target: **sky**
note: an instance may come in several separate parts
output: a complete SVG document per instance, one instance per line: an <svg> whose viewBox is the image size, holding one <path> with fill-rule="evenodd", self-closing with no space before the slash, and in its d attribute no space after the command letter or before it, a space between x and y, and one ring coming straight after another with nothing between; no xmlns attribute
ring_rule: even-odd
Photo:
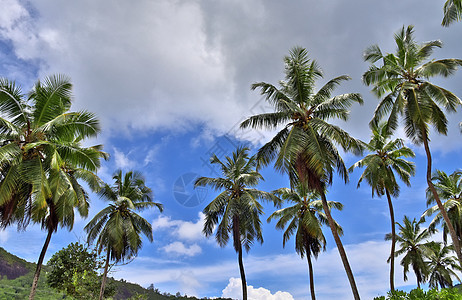
<svg viewBox="0 0 462 300"><path fill-rule="evenodd" d="M433 58L461 58L462 23L456 23L447 28L441 27L443 0L427 1L330 0L326 1L162 0L36 1L0 0L0 76L16 81L27 93L36 80L52 74L64 73L72 78L74 102L71 110L87 110L96 114L102 122L102 133L88 144L102 144L111 157L98 171L98 175L109 184L114 170L138 170L145 175L147 185L153 189L156 201L164 204L165 212L147 211L142 214L153 225L154 243L145 242L137 258L128 265L116 267L110 275L146 286L152 284L161 291L206 297L240 297L241 290L237 256L230 244L221 249L212 238L205 238L201 233L204 217L202 210L217 194L213 189L192 189L192 181L198 176L217 177L220 171L208 163L212 152L222 158L231 154L237 145L250 144L253 153L272 137L273 132L238 129L240 122L251 115L272 111L259 94L249 88L252 83L264 81L275 84L284 78L283 57L295 46L305 47L325 73L318 86L339 75L347 74L353 79L339 86L337 93L360 92L364 99L364 106L354 105L348 122L335 122L355 137L368 142L370 135L368 125L378 100L362 82L361 75L369 68L362 58L363 51L372 44L378 44L384 52L394 52L393 34L403 26L414 25L416 41L443 40L444 46L434 52ZM328 194L328 199L343 202L343 212L333 212L334 217L344 229L343 241L362 299L385 294L388 289L388 264L389 244L383 240L390 227L386 199L372 198L370 188L365 184L356 189L360 171L355 171L346 185L336 176ZM309 299L308 264L295 253L292 239L282 248L282 232L266 220L275 208L265 204L265 213L262 217L264 244L255 244L244 257L250 299ZM325 228L328 248L314 263L316 293L319 299L352 299L350 288L329 228ZM431 135L431 147L434 157L434 168L450 173L461 168L462 138L458 127L462 113L449 114L449 131L447 136ZM411 187L402 187L399 199L394 199L397 222L401 222L404 215L419 218L425 209L425 158L423 149L407 143L416 153L417 175L411 179ZM25 232L18 232L12 227L0 232L0 247L30 261L37 261L46 233L37 226L29 226ZM85 240L84 225L108 203L91 194L91 207L88 219L77 218L72 232L60 229L53 236L45 259L72 242ZM261 171L265 179L258 187L266 192L288 186L287 178L274 172L271 166ZM462 97L461 71L449 78L435 79L436 83ZM414 275L410 274L407 282L403 281L402 268L398 265L396 271L396 287L407 290L416 286ZM347 168L361 158L349 154L343 154ZM398 129L397 136L404 137L403 131Z"/></svg>

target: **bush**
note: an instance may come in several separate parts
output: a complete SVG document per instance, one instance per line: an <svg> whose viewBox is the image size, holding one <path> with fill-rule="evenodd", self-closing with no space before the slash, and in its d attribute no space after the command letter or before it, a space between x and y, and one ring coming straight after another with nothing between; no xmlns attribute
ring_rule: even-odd
<svg viewBox="0 0 462 300"><path fill-rule="evenodd" d="M404 291L397 290L392 292L388 292L387 296L374 297L374 300L462 300L462 294L460 294L459 290L455 288L448 288L439 290L435 289L431 289L426 292L419 288L417 288L412 290L408 293Z"/></svg>

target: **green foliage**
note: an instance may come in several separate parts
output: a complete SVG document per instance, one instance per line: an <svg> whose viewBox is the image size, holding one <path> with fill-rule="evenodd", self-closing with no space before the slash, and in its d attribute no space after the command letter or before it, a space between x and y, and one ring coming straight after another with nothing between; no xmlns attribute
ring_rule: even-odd
<svg viewBox="0 0 462 300"><path fill-rule="evenodd" d="M48 264L50 271L47 275L47 284L51 287L59 291L65 292L68 296L72 296L77 299L89 299L98 298L100 287L100 278L97 272L102 266L103 262L94 251L90 251L83 245L79 243L72 243L54 254L49 261ZM105 290L105 296L112 296L115 292L114 288Z"/></svg>
<svg viewBox="0 0 462 300"><path fill-rule="evenodd" d="M457 288L451 288L443 289L439 291L436 289L431 289L427 291L423 291L421 288L417 288L410 291L409 293L404 291L397 290L388 292L387 296L375 297L374 300L462 300L462 295Z"/></svg>

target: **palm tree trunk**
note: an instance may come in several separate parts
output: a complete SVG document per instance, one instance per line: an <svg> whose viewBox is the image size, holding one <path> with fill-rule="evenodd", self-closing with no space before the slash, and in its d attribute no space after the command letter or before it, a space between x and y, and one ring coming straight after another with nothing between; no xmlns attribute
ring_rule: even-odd
<svg viewBox="0 0 462 300"><path fill-rule="evenodd" d="M107 254L105 266L103 274L101 286L100 291L99 300L102 300L103 298L106 282L107 278L107 274L109 265L110 251L108 247L107 252Z"/></svg>
<svg viewBox="0 0 462 300"><path fill-rule="evenodd" d="M247 290L246 279L244 269L242 254L242 246L241 246L238 252L238 258L240 273L242 286L243 300L247 300Z"/></svg>
<svg viewBox="0 0 462 300"><path fill-rule="evenodd" d="M423 141L426 154L427 158L427 175L426 173L428 187L431 191L441 213L445 221L452 239L453 245L457 256L459 261L459 264L462 268L462 254L460 246L459 239L452 224L444 207L434 186L431 178L432 166L432 159L431 154L428 143L428 138L424 130L424 137Z"/></svg>
<svg viewBox="0 0 462 300"><path fill-rule="evenodd" d="M53 231L54 230L49 229L48 232L46 239L41 251L37 265L30 293L29 298L29 300L33 300L35 296L39 277L40 275L41 269L46 252L50 242Z"/></svg>
<svg viewBox="0 0 462 300"><path fill-rule="evenodd" d="M240 237L239 226L240 228L239 216L234 214L233 219L233 237L234 247L236 251L237 253L238 251L238 260L241 279L242 286L243 300L247 300L247 287L245 273L243 262L242 253L242 246Z"/></svg>
<svg viewBox="0 0 462 300"><path fill-rule="evenodd" d="M359 300L360 298L351 268L349 264L347 256L342 243L339 236L333 219L331 215L330 210L328 206L324 191L320 191L323 209L327 217L328 221L330 227L335 241L345 270L352 290L353 295L355 300Z"/></svg>
<svg viewBox="0 0 462 300"><path fill-rule="evenodd" d="M394 292L394 271L395 251L396 238L395 231L395 226L394 211L391 197L389 193L388 189L385 189L388 202L389 209L391 222L391 231L392 235L391 246L390 259L389 257L390 263L390 290Z"/></svg>
<svg viewBox="0 0 462 300"><path fill-rule="evenodd" d="M309 254L307 250L307 252L306 255L308 263L309 271L310 289L311 295L311 299L314 300L316 299L315 295L314 282L313 270L311 258L310 252Z"/></svg>

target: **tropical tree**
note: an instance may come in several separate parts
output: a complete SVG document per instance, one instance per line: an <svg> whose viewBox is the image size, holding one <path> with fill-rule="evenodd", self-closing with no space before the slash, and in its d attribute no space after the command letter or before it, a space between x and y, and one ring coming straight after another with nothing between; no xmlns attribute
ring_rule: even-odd
<svg viewBox="0 0 462 300"><path fill-rule="evenodd" d="M405 147L402 139L398 139L390 140L391 135L387 130L386 122L376 126L372 126L372 137L368 144L365 144L365 148L371 153L353 165L349 170L351 172L355 168L365 168L358 182L358 189L363 179L372 187L372 198L376 193L379 197L386 195L389 209L391 224L391 248L389 260L390 264L390 289L394 291L394 256L396 240L394 210L391 196L398 197L400 188L395 177L395 173L408 186L410 186L410 177L415 175L415 167L414 163L407 161L402 157L415 157L414 153L410 148Z"/></svg>
<svg viewBox="0 0 462 300"><path fill-rule="evenodd" d="M76 299L94 299L98 296L100 287L99 282L98 270L103 266L103 259L99 257L95 251L90 251L87 246L77 243L71 243L66 247L55 253L50 259L47 264L49 271L47 274L47 284L56 290L65 292L67 296L70 296ZM113 296L115 289L107 293L111 289L105 289L105 296Z"/></svg>
<svg viewBox="0 0 462 300"><path fill-rule="evenodd" d="M302 258L306 255L309 269L311 299L315 300L314 277L313 269L311 257L317 258L320 252L326 250L326 240L322 230L322 225L328 225L328 220L322 209L322 203L317 194L309 192L306 188L299 184L295 190L283 188L273 191L273 194L294 205L280 209L276 211L269 216L268 223L273 219L277 219L276 228L284 230L283 239L283 247L295 232L295 250ZM335 208L340 210L344 207L340 202L328 201L328 205L330 209ZM343 233L342 227L335 223L339 236Z"/></svg>
<svg viewBox="0 0 462 300"><path fill-rule="evenodd" d="M453 247L448 245L442 245L442 243L436 242L429 243L429 247L431 251L427 255L428 261L426 262L429 273L428 280L430 288L438 288L438 284L441 288L452 287L453 285L452 277L455 277L460 283L460 279L454 270L460 271L461 269L459 265L455 256L450 255L453 251Z"/></svg>
<svg viewBox="0 0 462 300"><path fill-rule="evenodd" d="M16 222L20 228L24 228L31 220L42 225L48 233L38 261L30 295L30 299L34 298L36 288L43 260L52 235L60 225L72 230L75 207L82 216L86 216L88 206L86 193L80 185L78 180L84 180L93 188L98 188L98 177L94 174L100 165L100 158L107 158L106 154L101 151L102 146L82 148L81 143L85 138L95 137L99 131L99 123L93 114L84 111L78 112L70 112L72 96L71 91L72 86L69 79L61 74L45 78L44 82L38 81L26 99L21 90L15 83L6 79L0 79L0 137L2 144L0 148L0 224L3 228Z"/></svg>
<svg viewBox="0 0 462 300"><path fill-rule="evenodd" d="M442 25L447 27L448 26L454 21L460 21L462 16L462 1L460 0L447 0L444 5L443 12L444 10L444 17L443 15Z"/></svg>
<svg viewBox="0 0 462 300"><path fill-rule="evenodd" d="M421 220L417 222L415 218L411 221L406 215L403 220L403 225L396 223L399 227L399 232L396 237L396 239L399 244L400 249L395 252L395 256L404 255L400 263L403 267L404 279L406 282L408 279L407 274L409 271L409 267L411 266L416 276L418 288L420 288L420 284L424 282L428 275L428 269L424 259L431 251L430 246L432 245L427 240L434 232L433 230L425 229L421 230L420 225L425 221ZM385 238L387 240L391 240L391 234L387 234Z"/></svg>
<svg viewBox="0 0 462 300"><path fill-rule="evenodd" d="M359 295L347 257L330 212L325 194L328 186L332 184L333 175L336 170L341 178L348 182L348 172L336 147L338 144L346 151L353 151L358 154L361 147L360 143L338 126L330 124L327 120L336 118L347 121L349 113L348 109L354 102L363 103L360 95L356 93L345 94L331 97L333 91L341 82L351 79L347 76L340 76L329 81L315 93L315 80L322 78L322 71L316 62L309 59L306 49L296 46L284 60L285 64L286 81L280 81L280 88L268 83L262 82L253 84L251 89L259 89L261 93L274 108L274 112L260 114L250 117L240 124L242 128L254 128L281 129L278 133L258 151L257 155L260 165L264 166L275 160L274 166L276 170L288 174L292 187L298 182L306 185L309 190L316 192L320 195L325 213L351 286L355 299L359 299Z"/></svg>
<svg viewBox="0 0 462 300"><path fill-rule="evenodd" d="M454 112L461 101L456 95L449 91L428 81L429 78L439 75L445 77L453 74L462 63L461 59L451 59L429 60L434 48L443 46L441 42L437 40L419 44L413 39L413 26L404 27L394 36L397 47L396 54L383 54L378 45L370 46L364 53L364 59L372 64L369 69L363 75L363 80L366 85L374 85L373 90L381 100L375 111L371 124L378 124L383 117L388 117L387 125L390 131L397 129L399 116L403 116L405 133L416 145L424 145L427 161L427 171L426 176L428 186L433 195L447 225L460 263L462 264L462 254L456 233L445 210L431 179L432 167L432 158L429 146L429 125L433 126L436 131L441 134L447 134L447 119L440 106L444 107L448 112ZM374 65L378 60L382 60L382 66Z"/></svg>
<svg viewBox="0 0 462 300"><path fill-rule="evenodd" d="M212 178L206 177L198 177L195 182L195 187L202 187L209 186L221 193L204 208L205 220L203 229L203 233L208 237L212 235L216 225L215 237L217 242L221 247L225 247L229 241L230 233L232 236L234 249L238 254L238 260L242 286L243 299L247 300L247 286L242 256L243 252L242 246L248 252L255 239L263 244L260 215L264 212L259 200L272 201L275 205L279 205L280 200L273 194L255 189L258 184L263 178L261 174L256 170L257 163L256 156L248 156L249 149L245 147L238 147L231 157L227 156L223 162L213 153L210 162L219 166L223 177Z"/></svg>
<svg viewBox="0 0 462 300"><path fill-rule="evenodd" d="M104 199L110 202L108 206L95 215L91 221L84 228L88 235L88 242L89 244L96 240L97 249L100 254L104 249L106 252L106 257L101 286L99 299L102 299L104 292L110 261L117 263L134 258L142 246L141 234L145 235L151 243L153 240L152 227L150 223L136 212L153 207L157 207L162 213L163 209L162 204L153 202L152 190L145 185L145 180L139 172L129 171L124 174L120 169L113 174L114 184L111 186L105 183L98 194Z"/></svg>
<svg viewBox="0 0 462 300"><path fill-rule="evenodd" d="M451 175L447 175L444 171L437 170L432 177L432 181L436 183L434 185L440 198L441 199L445 200L443 205L447 214L456 233L459 243L462 242L462 171L454 171ZM431 222L429 226L435 228L442 220L442 215L437 205L434 205L426 210L422 216L423 217L428 217L437 213ZM435 203L435 199L431 190L427 188L426 195L427 193L427 206L431 205ZM446 244L447 242L448 227L444 221L442 225L443 229L443 239Z"/></svg>

